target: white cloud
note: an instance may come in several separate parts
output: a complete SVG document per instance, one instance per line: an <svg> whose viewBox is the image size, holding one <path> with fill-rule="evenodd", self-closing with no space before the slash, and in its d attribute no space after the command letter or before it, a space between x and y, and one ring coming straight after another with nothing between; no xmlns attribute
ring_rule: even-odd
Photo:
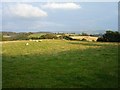
<svg viewBox="0 0 120 90"><path fill-rule="evenodd" d="M63 9L67 10L80 9L81 8L80 5L73 3L48 3L46 4L45 4L41 6L42 8L55 9Z"/></svg>
<svg viewBox="0 0 120 90"><path fill-rule="evenodd" d="M3 2L49 2L47 1L52 2L72 2L70 1L79 2L119 2L119 0L0 0Z"/></svg>
<svg viewBox="0 0 120 90"><path fill-rule="evenodd" d="M20 4L12 5L9 6L7 11L16 16L28 18L31 17L43 17L47 16L47 13L39 8L37 7L35 7L29 4L22 4L18 3Z"/></svg>

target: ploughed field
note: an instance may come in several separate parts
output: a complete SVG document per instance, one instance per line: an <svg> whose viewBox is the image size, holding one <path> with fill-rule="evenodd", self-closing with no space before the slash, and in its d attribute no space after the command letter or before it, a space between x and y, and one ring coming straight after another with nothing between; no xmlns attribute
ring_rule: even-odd
<svg viewBox="0 0 120 90"><path fill-rule="evenodd" d="M76 41L56 40L42 40L41 42L29 41L18 41L2 42L2 84L3 88L109 88L107 87L112 88L118 87L118 43L108 43L92 42ZM28 45L25 44L28 43Z"/></svg>

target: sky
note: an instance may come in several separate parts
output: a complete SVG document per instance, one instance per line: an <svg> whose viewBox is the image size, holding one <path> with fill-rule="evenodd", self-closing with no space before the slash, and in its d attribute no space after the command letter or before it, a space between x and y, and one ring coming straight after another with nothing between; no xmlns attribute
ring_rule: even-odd
<svg viewBox="0 0 120 90"><path fill-rule="evenodd" d="M83 32L90 33L102 33L106 31L107 30L112 30L117 31L118 29L118 3L116 2L3 2L1 7L0 5L0 14L1 15L2 15L2 24L0 27L2 31L24 32L48 32L72 32L79 33Z"/></svg>

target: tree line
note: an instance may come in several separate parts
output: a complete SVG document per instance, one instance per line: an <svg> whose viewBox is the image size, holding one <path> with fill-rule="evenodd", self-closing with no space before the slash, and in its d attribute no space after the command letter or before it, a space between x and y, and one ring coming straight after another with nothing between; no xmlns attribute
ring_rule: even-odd
<svg viewBox="0 0 120 90"><path fill-rule="evenodd" d="M28 37L31 35L36 33L29 32L27 33L22 33L8 32L3 32L1 33L0 34L0 41L7 41L18 40L22 40L37 39L60 39L73 40L70 36L73 35L77 35L75 34L70 34L66 36L65 33L59 34L60 35L58 38L57 34L58 35L57 33L47 33L38 37L39 36L32 37ZM100 38L97 39L98 42L120 42L120 32L116 31L109 31L111 30L107 31L102 35L98 37ZM98 36L96 35L90 35L86 33L81 33L83 34L79 34L79 36Z"/></svg>
<svg viewBox="0 0 120 90"><path fill-rule="evenodd" d="M99 37L97 41L104 42L120 42L120 32L116 31L106 31L106 33L101 37Z"/></svg>

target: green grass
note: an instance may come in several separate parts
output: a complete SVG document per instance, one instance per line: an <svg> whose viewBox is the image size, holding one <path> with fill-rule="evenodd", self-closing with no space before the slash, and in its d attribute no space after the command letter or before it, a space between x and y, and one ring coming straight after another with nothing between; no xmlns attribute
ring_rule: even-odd
<svg viewBox="0 0 120 90"><path fill-rule="evenodd" d="M13 42L3 43L2 55L3 59L2 61L3 65L3 88L16 88L20 87L29 88L109 88L114 88L118 87L118 44L116 43L108 43L88 42L76 41L56 40L44 40L41 42L23 41L17 42ZM28 42L29 42L29 46L24 45Z"/></svg>

